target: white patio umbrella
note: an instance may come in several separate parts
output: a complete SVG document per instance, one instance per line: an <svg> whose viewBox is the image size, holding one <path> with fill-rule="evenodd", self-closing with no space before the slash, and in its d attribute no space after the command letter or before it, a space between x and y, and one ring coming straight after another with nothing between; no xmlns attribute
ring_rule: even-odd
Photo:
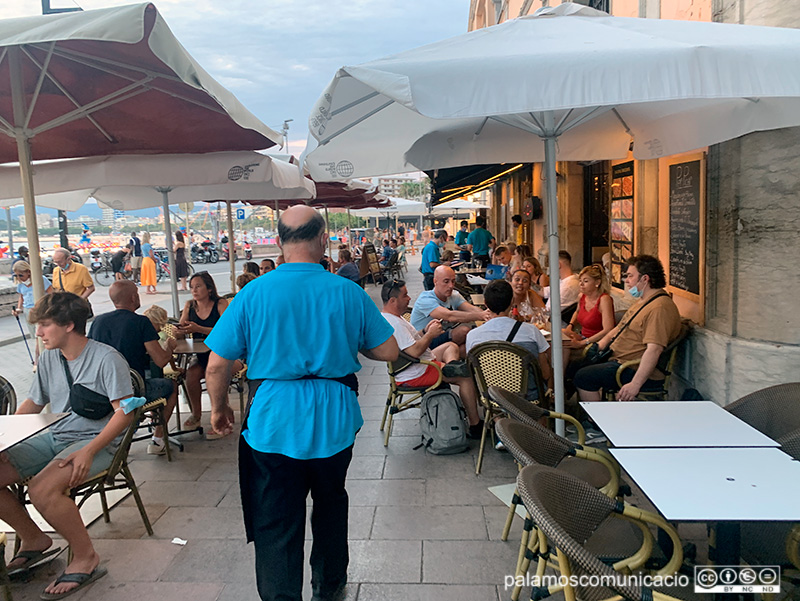
<svg viewBox="0 0 800 601"><path fill-rule="evenodd" d="M311 146L305 159L307 167L316 181L477 164L545 161L550 273L558 273L558 239L555 161L625 158L632 140L636 159L651 159L687 151L756 131L800 125L800 32L796 29L615 17L571 2L504 23L354 67L341 68L317 103L310 118ZM560 327L553 328L556 411L564 410ZM552 306L560 306L558 286L552 288Z"/></svg>
<svg viewBox="0 0 800 601"><path fill-rule="evenodd" d="M0 20L0 117L0 163L18 161L27 223L36 223L31 160L138 153L204 153L217 151L262 149L281 143L281 135L264 125L198 65L175 38L152 3L88 11ZM43 294L40 262L31 261L35 298ZM39 256L38 234L35 228L28 229L30 256Z"/></svg>
<svg viewBox="0 0 800 601"><path fill-rule="evenodd" d="M375 207L360 209L352 211L352 214L361 217L379 217L390 216L405 217L426 215L427 209L425 203L408 199L393 197L389 197L390 205L386 207L375 208Z"/></svg>
<svg viewBox="0 0 800 601"><path fill-rule="evenodd" d="M37 184L37 205L76 211L90 196L108 207L121 210L132 210L160 206L164 208L165 228L171 273L175 273L168 205L198 201L225 201L228 209L228 227L232 232L231 202L258 200L312 199L315 195L315 183L300 174L298 167L256 152L241 151L201 154L171 155L140 155L93 157L63 161L34 162ZM11 206L20 203L20 183L17 166L0 166L0 206ZM177 317L179 308L176 279L171 277L174 310ZM232 291L236 288L233 253L229 253L231 268Z"/></svg>
<svg viewBox="0 0 800 601"><path fill-rule="evenodd" d="M456 199L454 200L445 202L435 206L430 212L434 215L446 215L459 213L472 212L480 210L485 210L490 208L489 206L460 199Z"/></svg>

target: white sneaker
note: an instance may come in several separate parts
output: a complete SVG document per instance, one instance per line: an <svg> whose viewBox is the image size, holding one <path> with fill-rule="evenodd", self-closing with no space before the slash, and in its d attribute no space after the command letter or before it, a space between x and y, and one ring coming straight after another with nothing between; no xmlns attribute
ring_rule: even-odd
<svg viewBox="0 0 800 601"><path fill-rule="evenodd" d="M147 454L152 455L166 455L166 448L164 444L155 442L151 440L147 447Z"/></svg>
<svg viewBox="0 0 800 601"><path fill-rule="evenodd" d="M495 446L495 449L498 451L506 451L506 448L502 442L503 441L498 441Z"/></svg>

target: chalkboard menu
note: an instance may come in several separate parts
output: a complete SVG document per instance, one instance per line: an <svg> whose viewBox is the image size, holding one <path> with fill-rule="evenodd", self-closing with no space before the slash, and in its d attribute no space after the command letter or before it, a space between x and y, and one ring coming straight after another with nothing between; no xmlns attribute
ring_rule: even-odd
<svg viewBox="0 0 800 601"><path fill-rule="evenodd" d="M700 294L700 265L701 261L700 244L701 177L701 160L687 162L669 165L669 223L670 227L669 244L669 285L694 294Z"/></svg>

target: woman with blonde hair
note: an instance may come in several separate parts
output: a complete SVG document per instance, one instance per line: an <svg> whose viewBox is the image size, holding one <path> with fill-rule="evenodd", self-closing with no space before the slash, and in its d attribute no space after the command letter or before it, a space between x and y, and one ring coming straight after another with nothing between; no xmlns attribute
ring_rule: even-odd
<svg viewBox="0 0 800 601"><path fill-rule="evenodd" d="M156 294L157 275L156 274L156 258L150 240L150 233L146 231L142 233L141 241L141 245L143 260L142 259L140 279L141 285L147 287L147 294Z"/></svg>
<svg viewBox="0 0 800 601"><path fill-rule="evenodd" d="M592 343L600 340L615 327L614 305L610 293L610 286L604 270L601 265L593 264L582 269L579 275L580 294L577 308L568 326L563 330L564 336L564 348L573 350L570 356L573 361L582 356L583 348Z"/></svg>
<svg viewBox="0 0 800 601"><path fill-rule="evenodd" d="M30 264L26 261L20 260L13 264L13 273L17 284L16 289L19 295L18 302L16 308L12 309L12 313L15 317L23 313L30 333L31 339L35 341L36 333L36 326L28 321L28 316L35 303L34 298L32 277ZM53 289L52 284L46 277L43 276L43 287L46 294L52 293ZM35 358L34 363L38 362L39 351L38 344L34 344L35 348Z"/></svg>

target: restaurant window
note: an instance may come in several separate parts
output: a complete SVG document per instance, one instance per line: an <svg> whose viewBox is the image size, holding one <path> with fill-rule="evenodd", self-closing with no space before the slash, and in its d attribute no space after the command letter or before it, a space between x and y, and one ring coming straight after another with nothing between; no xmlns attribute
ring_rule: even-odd
<svg viewBox="0 0 800 601"><path fill-rule="evenodd" d="M624 287L622 279L625 263L634 253L633 243L634 187L634 162L629 162L612 166L611 201L610 232L610 239L612 270L612 284L620 289Z"/></svg>

